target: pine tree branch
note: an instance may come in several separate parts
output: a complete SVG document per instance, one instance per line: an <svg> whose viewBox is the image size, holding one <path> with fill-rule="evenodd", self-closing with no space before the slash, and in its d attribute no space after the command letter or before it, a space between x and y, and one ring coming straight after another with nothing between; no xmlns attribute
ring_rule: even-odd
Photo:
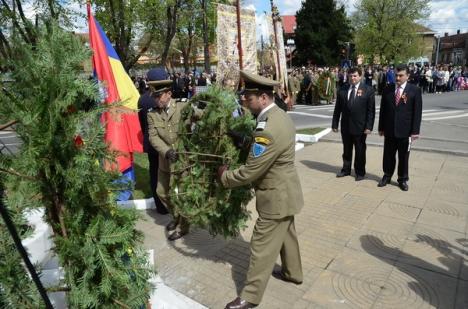
<svg viewBox="0 0 468 309"><path fill-rule="evenodd" d="M23 178L34 181L39 180L36 178L31 176L25 175L22 174L12 169L6 169L0 168L0 172L1 172L9 174Z"/></svg>
<svg viewBox="0 0 468 309"><path fill-rule="evenodd" d="M131 308L122 302L116 299L113 299L114 303L116 303L116 304L121 306L122 308L131 309Z"/></svg>
<svg viewBox="0 0 468 309"><path fill-rule="evenodd" d="M190 152L178 152L178 154L182 154L195 155L202 156L213 157L226 159L231 160L233 160L229 157L218 155L210 154L206 153Z"/></svg>
<svg viewBox="0 0 468 309"><path fill-rule="evenodd" d="M71 291L71 288L69 287L65 287L55 286L57 287L52 287L46 288L46 290L48 293L59 292L67 292Z"/></svg>
<svg viewBox="0 0 468 309"><path fill-rule="evenodd" d="M23 10L22 5L20 0L16 0L17 8L22 21L23 21L24 25L24 28L29 37L29 42L34 45L36 37L34 33L34 30L31 23L26 17Z"/></svg>
<svg viewBox="0 0 468 309"><path fill-rule="evenodd" d="M8 123L0 125L0 131L5 129L19 122L15 120L11 121L8 122Z"/></svg>

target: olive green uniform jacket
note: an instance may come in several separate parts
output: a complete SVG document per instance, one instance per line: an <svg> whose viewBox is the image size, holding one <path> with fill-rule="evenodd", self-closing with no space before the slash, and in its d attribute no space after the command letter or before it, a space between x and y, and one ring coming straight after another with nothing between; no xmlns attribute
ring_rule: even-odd
<svg viewBox="0 0 468 309"><path fill-rule="evenodd" d="M176 102L173 98L168 105L166 111L158 108L148 113L148 129L149 141L159 154L159 170L166 172L171 172L171 164L165 157L166 152L171 149L175 149L178 138L178 130L181 117L181 110L189 103L185 102Z"/></svg>
<svg viewBox="0 0 468 309"><path fill-rule="evenodd" d="M229 170L222 174L221 181L224 187L231 188L253 183L256 194L256 206L259 216L270 219L278 219L297 214L304 204L300 181L294 164L295 158L295 127L291 119L285 112L274 106L257 120L258 124L253 136L253 141L246 164L235 170ZM255 147L260 151L265 147L264 153L255 155Z"/></svg>

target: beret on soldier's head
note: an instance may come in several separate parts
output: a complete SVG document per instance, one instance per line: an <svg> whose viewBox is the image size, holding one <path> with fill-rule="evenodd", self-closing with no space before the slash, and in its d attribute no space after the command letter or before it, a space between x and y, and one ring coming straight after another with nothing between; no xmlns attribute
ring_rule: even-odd
<svg viewBox="0 0 468 309"><path fill-rule="evenodd" d="M273 91L275 86L281 85L280 84L280 82L270 79L261 76L246 72L242 70L241 72L240 70L240 75L243 80L245 85L244 92L248 92L267 91Z"/></svg>
<svg viewBox="0 0 468 309"><path fill-rule="evenodd" d="M148 86L150 86L154 92L159 92L169 90L171 89L172 80L168 78L168 74L164 68L153 68L148 71L147 76L147 82Z"/></svg>

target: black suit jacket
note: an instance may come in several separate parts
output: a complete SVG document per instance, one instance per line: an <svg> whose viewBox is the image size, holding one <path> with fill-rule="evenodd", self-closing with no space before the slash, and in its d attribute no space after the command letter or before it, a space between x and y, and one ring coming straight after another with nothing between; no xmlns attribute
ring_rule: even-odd
<svg viewBox="0 0 468 309"><path fill-rule="evenodd" d="M152 146L149 141L148 130L147 117L148 111L156 107L156 103L154 99L151 95L151 91L146 91L139 99L138 103L139 113L138 111L141 129L143 133L143 146L144 152L149 153L157 153L155 149Z"/></svg>
<svg viewBox="0 0 468 309"><path fill-rule="evenodd" d="M367 85L362 80L356 92L354 102L348 102L348 91L351 86L347 85L341 88L338 94L333 116L332 125L332 129L338 129L338 125L341 115L341 131L344 133L348 133L354 135L364 134L364 130L368 129L372 131L375 118L375 94L373 88Z"/></svg>
<svg viewBox="0 0 468 309"><path fill-rule="evenodd" d="M391 84L386 87L383 92L381 101L379 123L379 132L383 131L385 136L400 138L406 138L412 135L419 135L422 115L422 99L420 87L407 83L400 99L400 103L396 107L395 100L395 92L396 88L395 84Z"/></svg>

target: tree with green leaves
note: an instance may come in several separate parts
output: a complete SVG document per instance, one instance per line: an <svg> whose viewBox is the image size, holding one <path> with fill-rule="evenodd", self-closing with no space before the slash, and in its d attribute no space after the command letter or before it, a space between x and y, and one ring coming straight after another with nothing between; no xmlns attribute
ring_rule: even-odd
<svg viewBox="0 0 468 309"><path fill-rule="evenodd" d="M51 227L53 232L54 252L64 270L64 279L48 291L65 291L69 308L143 308L147 303L152 287L148 281L152 272L147 260L147 255L142 246L143 234L134 228L139 214L134 210L124 210L116 205L116 193L129 185L116 182L120 174L105 169L106 163L115 162L115 155L104 141L104 130L98 118L108 107L92 103L99 101L98 86L83 73L83 63L92 55L73 34L62 30L53 22L46 22L47 27L41 26L36 27L36 41L34 46L19 40L10 45L13 56L8 63L10 83L4 84L0 96L0 123L15 121L15 130L22 144L17 154L0 155L0 175L5 185L5 202L22 236L26 236L28 230L24 216L26 210L45 209L44 219ZM19 256L13 248L2 221L0 224L0 303L2 308L41 308L40 301L21 265Z"/></svg>
<svg viewBox="0 0 468 309"><path fill-rule="evenodd" d="M404 61L414 56L418 56L418 52L422 45L421 38L417 33L418 26L416 25L416 21L426 18L429 12L428 6L429 0L361 0L356 5L356 11L351 18L356 29L355 40L357 52L365 56L369 62L373 63L376 60L381 63L388 63Z"/></svg>
<svg viewBox="0 0 468 309"><path fill-rule="evenodd" d="M159 42L164 41L167 46L172 40L174 34L164 32L168 26L164 12L172 12L174 9L169 1L163 2L156 0L131 0L127 1L115 0L96 0L92 2L96 18L102 26L109 39L114 45L114 47L124 67L127 71L133 67L141 56L146 52L153 42ZM173 23L172 17L166 17ZM177 2L182 0L173 0Z"/></svg>
<svg viewBox="0 0 468 309"><path fill-rule="evenodd" d="M306 64L309 62L320 65L336 65L340 57L340 43L352 40L352 29L346 14L344 5L339 6L335 0L304 0L300 9L296 14L296 25L295 36L296 48L299 62Z"/></svg>

